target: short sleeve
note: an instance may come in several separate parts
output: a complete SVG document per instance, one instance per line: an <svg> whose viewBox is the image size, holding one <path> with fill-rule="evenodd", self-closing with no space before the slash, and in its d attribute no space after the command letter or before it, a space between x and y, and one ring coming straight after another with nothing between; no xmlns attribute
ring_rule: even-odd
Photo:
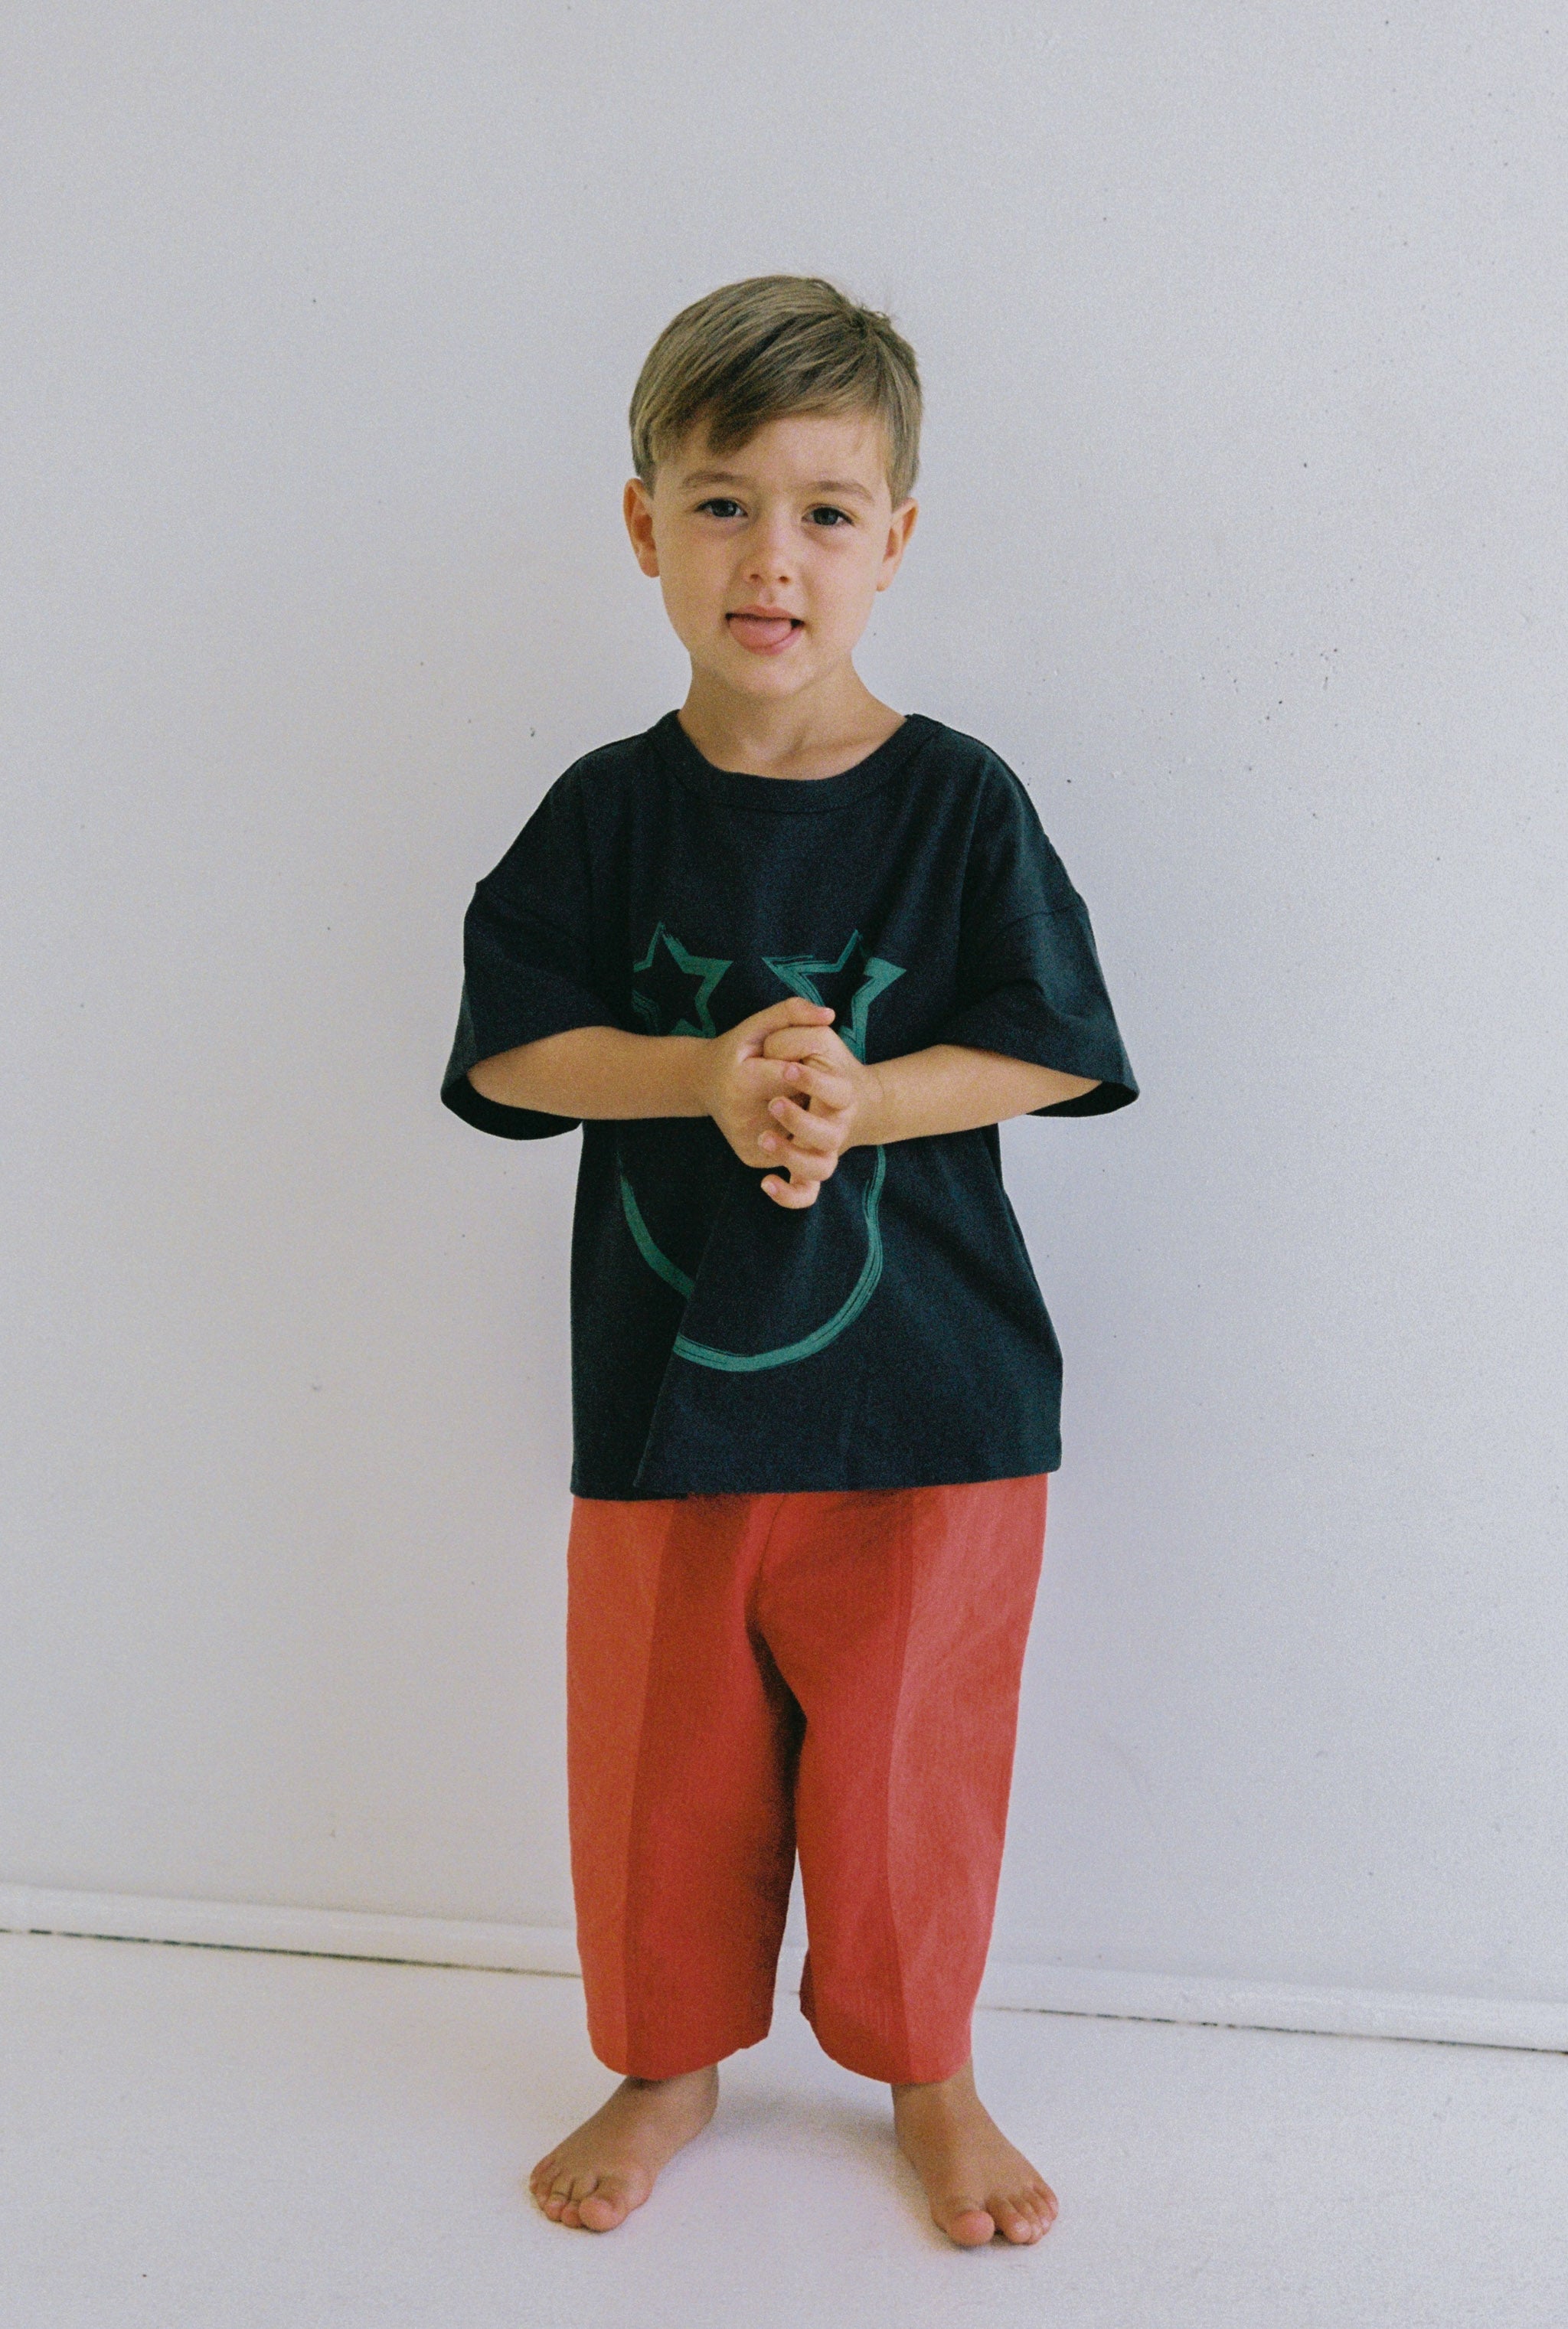
<svg viewBox="0 0 1568 2329"><path fill-rule="evenodd" d="M579 1026L619 1024L617 1014L595 985L591 874L586 834L566 777L553 785L499 864L477 883L464 921L464 978L455 1042L441 1081L441 1101L467 1123L505 1138L538 1138L573 1129L578 1119L509 1106L482 1095L467 1080L469 1067L497 1053Z"/></svg>
<svg viewBox="0 0 1568 2329"><path fill-rule="evenodd" d="M1110 1004L1086 906L1039 823L1033 803L1013 771L996 762L977 817L963 882L958 992L955 1007L930 1039L987 1050L1097 1081L1090 1092L1032 1111L1044 1117L1106 1113L1131 1103L1138 1090Z"/></svg>

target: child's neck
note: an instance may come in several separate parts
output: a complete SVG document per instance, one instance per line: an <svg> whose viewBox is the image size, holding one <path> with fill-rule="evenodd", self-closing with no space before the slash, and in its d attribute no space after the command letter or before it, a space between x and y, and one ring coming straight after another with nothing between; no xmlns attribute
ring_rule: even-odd
<svg viewBox="0 0 1568 2329"><path fill-rule="evenodd" d="M694 668L691 687L677 716L684 731L704 757L719 768L779 778L810 780L838 774L868 756L902 724L903 716L874 697L848 663L840 671L789 698L771 701L745 694Z"/></svg>

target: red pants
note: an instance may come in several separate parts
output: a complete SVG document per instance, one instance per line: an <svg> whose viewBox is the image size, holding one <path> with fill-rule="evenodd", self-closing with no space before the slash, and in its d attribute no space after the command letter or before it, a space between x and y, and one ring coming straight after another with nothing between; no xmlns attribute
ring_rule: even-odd
<svg viewBox="0 0 1568 2329"><path fill-rule="evenodd" d="M800 2003L826 2051L848 2069L887 2082L940 2080L963 2065L993 1919L1011 1776L1021 1664L1042 1561L1048 1475L912 1489L574 1501L569 1543L568 1732L571 1864L590 2041L600 2060L620 2073L658 2079L712 2063L766 2035L797 1847L810 1941Z"/></svg>

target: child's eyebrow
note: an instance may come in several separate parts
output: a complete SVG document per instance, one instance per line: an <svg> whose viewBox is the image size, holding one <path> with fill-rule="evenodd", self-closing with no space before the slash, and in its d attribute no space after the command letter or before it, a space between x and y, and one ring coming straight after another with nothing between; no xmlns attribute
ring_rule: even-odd
<svg viewBox="0 0 1568 2329"><path fill-rule="evenodd" d="M814 493L831 493L871 502L874 497L861 483L851 479L819 478L808 484L805 490ZM705 485L747 485L751 481L740 473L712 469L690 472L682 478L683 490Z"/></svg>

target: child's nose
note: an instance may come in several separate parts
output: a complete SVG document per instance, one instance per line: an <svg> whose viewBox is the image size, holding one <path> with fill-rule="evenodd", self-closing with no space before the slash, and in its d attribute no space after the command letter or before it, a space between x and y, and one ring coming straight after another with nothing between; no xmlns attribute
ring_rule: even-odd
<svg viewBox="0 0 1568 2329"><path fill-rule="evenodd" d="M785 516L759 519L748 545L751 554L749 571L755 576L767 576L776 580L787 578L793 571L794 546L789 520Z"/></svg>

